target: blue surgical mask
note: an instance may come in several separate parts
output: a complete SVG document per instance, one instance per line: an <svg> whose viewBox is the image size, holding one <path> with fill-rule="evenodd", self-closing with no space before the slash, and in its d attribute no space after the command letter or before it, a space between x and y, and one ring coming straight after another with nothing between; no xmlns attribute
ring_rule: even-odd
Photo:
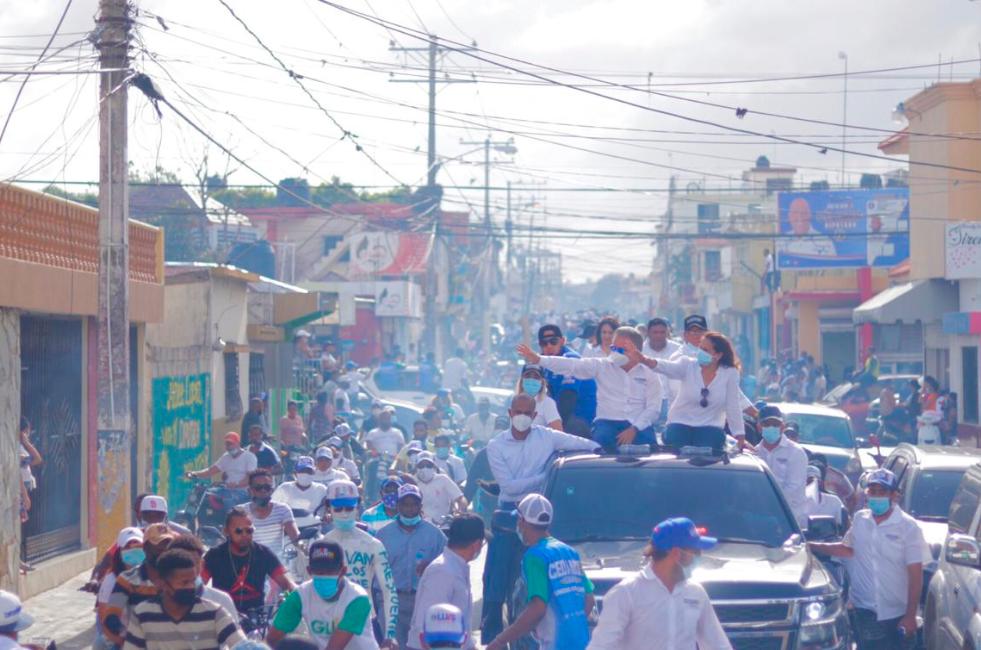
<svg viewBox="0 0 981 650"><path fill-rule="evenodd" d="M407 517L403 515L399 514L398 518L400 522L405 526L410 527L415 527L421 522L422 518L420 515L413 517Z"/></svg>
<svg viewBox="0 0 981 650"><path fill-rule="evenodd" d="M382 494L381 499L383 505L389 509L393 509L397 507L398 497L397 493L385 493L387 494Z"/></svg>
<svg viewBox="0 0 981 650"><path fill-rule="evenodd" d="M523 378L521 381L524 392L534 396L539 394L544 383L539 379L527 378Z"/></svg>
<svg viewBox="0 0 981 650"><path fill-rule="evenodd" d="M341 531L350 531L355 528L357 520L357 516L355 512L351 511L352 512L332 512L332 518L335 528Z"/></svg>
<svg viewBox="0 0 981 650"><path fill-rule="evenodd" d="M450 449L447 447L437 447L435 450L435 454L437 458L442 459L448 459L450 455Z"/></svg>
<svg viewBox="0 0 981 650"><path fill-rule="evenodd" d="M781 433L780 427L774 426L767 426L762 428L762 436L765 442L769 444L775 444L780 439Z"/></svg>
<svg viewBox="0 0 981 650"><path fill-rule="evenodd" d="M318 595L325 600L329 600L335 597L338 591L339 585L339 576L324 576L314 575L312 578L314 588Z"/></svg>
<svg viewBox="0 0 981 650"><path fill-rule="evenodd" d="M133 567L141 565L145 560L145 553L143 548L135 547L136 548L125 549L121 551L121 559L128 567Z"/></svg>
<svg viewBox="0 0 981 650"><path fill-rule="evenodd" d="M699 350L696 356L696 360L700 366L705 367L711 364L713 360L713 356L703 349L699 349Z"/></svg>
<svg viewBox="0 0 981 650"><path fill-rule="evenodd" d="M874 516L883 516L891 507L891 499L888 497L868 497L868 506Z"/></svg>

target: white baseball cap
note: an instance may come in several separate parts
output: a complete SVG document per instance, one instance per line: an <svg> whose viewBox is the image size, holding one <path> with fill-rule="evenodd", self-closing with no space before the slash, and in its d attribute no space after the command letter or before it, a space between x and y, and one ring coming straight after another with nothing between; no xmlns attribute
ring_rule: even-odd
<svg viewBox="0 0 981 650"><path fill-rule="evenodd" d="M420 451L416 456L416 465L417 465L425 461L427 461L435 465L435 457L433 453L428 451Z"/></svg>
<svg viewBox="0 0 981 650"><path fill-rule="evenodd" d="M327 498L332 505L349 506L357 505L360 495L357 486L352 482L347 480L339 479L329 483L327 487Z"/></svg>
<svg viewBox="0 0 981 650"><path fill-rule="evenodd" d="M323 458L327 458L333 460L334 455L331 449L327 447L320 447L316 450L315 457L318 459Z"/></svg>
<svg viewBox="0 0 981 650"><path fill-rule="evenodd" d="M166 500L164 497L156 495L145 495L140 504L140 512L159 512L168 513L168 505Z"/></svg>
<svg viewBox="0 0 981 650"><path fill-rule="evenodd" d="M0 634L8 634L21 631L31 626L34 621L33 617L23 611L22 602L16 594L4 590L0 590Z"/></svg>
<svg viewBox="0 0 981 650"><path fill-rule="evenodd" d="M462 645L467 636L463 615L460 609L450 604L437 604L432 606L427 610L423 625L423 638L429 646L438 643L449 643Z"/></svg>
<svg viewBox="0 0 981 650"><path fill-rule="evenodd" d="M142 529L135 527L126 527L121 530L117 536L116 541L116 546L121 549L126 547L131 541L138 541L143 544L144 538Z"/></svg>
<svg viewBox="0 0 981 650"><path fill-rule="evenodd" d="M553 517L553 509L552 505L547 498L539 494L532 493L525 496L519 503L516 510L513 514L519 515L522 519L528 523L539 526L547 526L551 524Z"/></svg>

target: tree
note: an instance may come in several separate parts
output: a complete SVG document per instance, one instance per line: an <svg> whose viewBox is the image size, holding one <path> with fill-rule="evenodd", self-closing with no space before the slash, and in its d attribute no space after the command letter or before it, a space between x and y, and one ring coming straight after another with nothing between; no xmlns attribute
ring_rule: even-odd
<svg viewBox="0 0 981 650"><path fill-rule="evenodd" d="M820 180L811 182L809 187L810 191L825 191L830 190L830 183L826 180Z"/></svg>
<svg viewBox="0 0 981 650"><path fill-rule="evenodd" d="M882 188L882 180L880 175L868 173L862 173L860 180L860 187L863 189L878 189Z"/></svg>
<svg viewBox="0 0 981 650"><path fill-rule="evenodd" d="M54 185L49 185L41 191L47 194L89 206L97 209L99 204L98 199L98 194L93 192L81 192L79 193L66 191Z"/></svg>

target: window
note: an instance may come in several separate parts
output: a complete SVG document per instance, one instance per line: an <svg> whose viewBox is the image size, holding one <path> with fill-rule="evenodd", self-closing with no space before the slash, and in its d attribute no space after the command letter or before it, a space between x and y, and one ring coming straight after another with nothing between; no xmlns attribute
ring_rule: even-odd
<svg viewBox="0 0 981 650"><path fill-rule="evenodd" d="M768 178L766 181L766 189L768 194L778 191L788 191L793 189L792 184L794 179L790 178Z"/></svg>
<svg viewBox="0 0 981 650"><path fill-rule="evenodd" d="M979 422L978 383L978 347L962 347L963 417L965 422L975 423Z"/></svg>
<svg viewBox="0 0 981 650"><path fill-rule="evenodd" d="M715 203L711 204L698 204L697 209L698 232L701 234L709 234L718 232L720 225L720 219L719 204Z"/></svg>
<svg viewBox="0 0 981 650"><path fill-rule="evenodd" d="M343 236L334 235L323 236L323 256L328 256L343 240Z"/></svg>
<svg viewBox="0 0 981 650"><path fill-rule="evenodd" d="M260 352L250 352L249 357L249 396L251 397L266 392L264 362L264 354Z"/></svg>
<svg viewBox="0 0 981 650"><path fill-rule="evenodd" d="M243 411L240 389L239 357L237 352L228 352L223 354L224 364L225 392L225 414L227 418L236 418L242 415Z"/></svg>
<svg viewBox="0 0 981 650"><path fill-rule="evenodd" d="M979 482L977 473L970 470L965 474L950 506L948 522L951 532L966 534L970 528L981 496L981 482Z"/></svg>
<svg viewBox="0 0 981 650"><path fill-rule="evenodd" d="M704 276L706 281L716 281L720 280L722 276L721 267L721 255L720 251L706 251L704 254Z"/></svg>

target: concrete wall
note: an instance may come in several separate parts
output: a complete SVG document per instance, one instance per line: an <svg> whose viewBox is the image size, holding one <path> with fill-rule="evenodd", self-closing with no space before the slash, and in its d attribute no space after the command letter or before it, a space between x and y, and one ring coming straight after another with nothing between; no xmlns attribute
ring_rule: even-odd
<svg viewBox="0 0 981 650"><path fill-rule="evenodd" d="M20 554L20 472L18 464L19 435L18 431L21 411L20 381L21 375L20 344L20 316L17 310L0 307L0 589L16 591Z"/></svg>

